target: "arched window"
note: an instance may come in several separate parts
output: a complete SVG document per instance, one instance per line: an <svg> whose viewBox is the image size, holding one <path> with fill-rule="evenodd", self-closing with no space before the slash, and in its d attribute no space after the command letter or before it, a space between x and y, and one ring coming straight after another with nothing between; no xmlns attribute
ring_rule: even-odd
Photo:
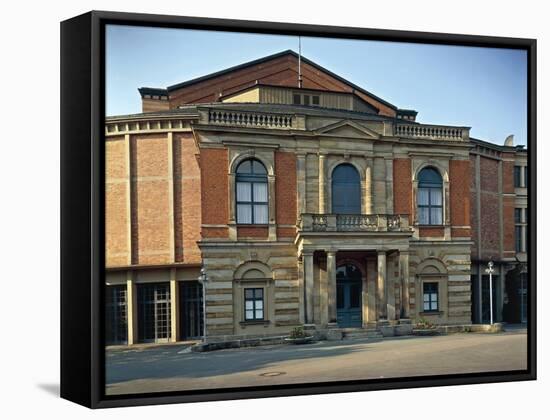
<svg viewBox="0 0 550 420"><path fill-rule="evenodd" d="M237 224L268 224L268 192L267 171L263 164L257 160L249 159L240 163L236 171L236 200Z"/></svg>
<svg viewBox="0 0 550 420"><path fill-rule="evenodd" d="M332 174L332 213L341 214L361 214L361 183L359 173L352 164L341 164L336 167Z"/></svg>
<svg viewBox="0 0 550 420"><path fill-rule="evenodd" d="M418 223L421 225L443 225L443 207L442 178L439 172L432 167L426 167L420 171L418 178L418 196L417 200L418 206Z"/></svg>

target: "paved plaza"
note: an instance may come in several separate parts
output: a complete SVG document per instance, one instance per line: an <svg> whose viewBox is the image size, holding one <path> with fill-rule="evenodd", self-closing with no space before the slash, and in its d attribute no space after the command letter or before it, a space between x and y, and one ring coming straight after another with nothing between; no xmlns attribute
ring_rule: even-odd
<svg viewBox="0 0 550 420"><path fill-rule="evenodd" d="M431 337L403 337L379 340L368 339L319 342L305 345L279 345L223 350L204 353L192 353L187 345L108 349L106 359L107 395L117 394L238 387L355 379L365 379L513 370L527 369L527 335L524 329L496 334L460 334Z"/></svg>

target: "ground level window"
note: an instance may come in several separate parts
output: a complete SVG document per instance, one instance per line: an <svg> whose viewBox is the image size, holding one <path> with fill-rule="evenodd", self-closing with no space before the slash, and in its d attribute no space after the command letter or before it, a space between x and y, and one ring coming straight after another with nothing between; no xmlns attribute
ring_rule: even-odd
<svg viewBox="0 0 550 420"><path fill-rule="evenodd" d="M263 298L264 294L262 288L244 288L245 296L245 320L264 320L264 302Z"/></svg>
<svg viewBox="0 0 550 420"><path fill-rule="evenodd" d="M438 311L438 283L424 283L423 288L423 308L424 312L434 311Z"/></svg>
<svg viewBox="0 0 550 420"><path fill-rule="evenodd" d="M137 289L138 293L138 324L139 340L146 342L162 342L168 341L171 335L171 314L170 287L169 283L157 283L155 284L140 284Z"/></svg>
<svg viewBox="0 0 550 420"><path fill-rule="evenodd" d="M106 286L105 303L105 318L106 344L127 344L127 292L126 285L117 285L115 286Z"/></svg>

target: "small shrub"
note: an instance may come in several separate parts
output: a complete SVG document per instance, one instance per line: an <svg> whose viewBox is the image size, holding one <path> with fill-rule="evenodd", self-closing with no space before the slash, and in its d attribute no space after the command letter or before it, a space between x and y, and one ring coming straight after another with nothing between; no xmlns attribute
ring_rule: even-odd
<svg viewBox="0 0 550 420"><path fill-rule="evenodd" d="M424 318L419 318L415 323L415 328L420 329L431 329L435 328L435 325Z"/></svg>
<svg viewBox="0 0 550 420"><path fill-rule="evenodd" d="M308 336L305 332L303 328L304 327L294 327L296 328L292 329L289 336L291 339L304 338Z"/></svg>

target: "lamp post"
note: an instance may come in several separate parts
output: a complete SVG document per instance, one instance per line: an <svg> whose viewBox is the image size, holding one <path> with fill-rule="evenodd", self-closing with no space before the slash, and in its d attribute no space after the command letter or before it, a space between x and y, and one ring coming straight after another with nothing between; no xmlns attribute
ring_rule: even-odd
<svg viewBox="0 0 550 420"><path fill-rule="evenodd" d="M203 316L203 342L206 342L206 285L208 281L208 278L204 267L202 267L200 271L200 276L199 274L198 280L202 285L202 296Z"/></svg>
<svg viewBox="0 0 550 420"><path fill-rule="evenodd" d="M493 300L492 279L492 275L494 272L494 265L492 261L488 261L488 267L485 271L489 274L489 296L490 316L490 323L492 326L493 322Z"/></svg>

